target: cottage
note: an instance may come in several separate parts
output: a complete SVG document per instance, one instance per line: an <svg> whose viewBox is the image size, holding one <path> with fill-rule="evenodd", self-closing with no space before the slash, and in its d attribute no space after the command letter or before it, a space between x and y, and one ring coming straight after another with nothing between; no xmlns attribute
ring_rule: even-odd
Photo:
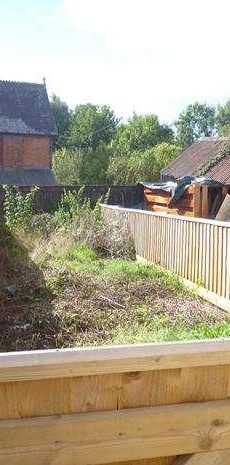
<svg viewBox="0 0 230 465"><path fill-rule="evenodd" d="M34 185L53 185L57 183L52 172L52 148L53 138L57 135L57 131L47 93L45 83L41 84L22 82L0 81L0 184L9 184L25 186Z"/></svg>

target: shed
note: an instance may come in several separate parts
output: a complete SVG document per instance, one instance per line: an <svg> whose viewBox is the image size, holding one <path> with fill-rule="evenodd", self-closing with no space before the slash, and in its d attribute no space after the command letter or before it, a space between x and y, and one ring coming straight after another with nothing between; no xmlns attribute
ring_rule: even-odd
<svg viewBox="0 0 230 465"><path fill-rule="evenodd" d="M142 183L144 190L144 195L145 203L149 209L155 212L161 212L167 214L207 218L215 218L216 215L227 193L230 192L230 187L214 180L204 179L205 178L198 179L189 177L185 177L177 180L165 182L166 183Z"/></svg>

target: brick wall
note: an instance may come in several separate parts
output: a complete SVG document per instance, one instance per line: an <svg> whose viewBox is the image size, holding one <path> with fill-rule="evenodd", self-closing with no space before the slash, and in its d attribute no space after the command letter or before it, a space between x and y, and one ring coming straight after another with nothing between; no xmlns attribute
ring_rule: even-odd
<svg viewBox="0 0 230 465"><path fill-rule="evenodd" d="M26 137L23 137L23 167L29 167L50 168L51 166L51 143L50 138L41 136L30 136Z"/></svg>
<svg viewBox="0 0 230 465"><path fill-rule="evenodd" d="M2 135L2 151L0 159L3 167L7 170L13 169L28 168L50 168L51 164L51 142L49 137L43 136L24 136Z"/></svg>

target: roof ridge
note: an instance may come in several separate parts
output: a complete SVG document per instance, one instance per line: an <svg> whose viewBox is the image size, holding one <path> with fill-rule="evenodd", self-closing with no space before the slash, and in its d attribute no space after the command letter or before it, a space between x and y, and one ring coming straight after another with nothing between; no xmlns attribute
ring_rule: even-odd
<svg viewBox="0 0 230 465"><path fill-rule="evenodd" d="M193 142L197 142L212 141L230 141L230 136L204 136L200 138Z"/></svg>
<svg viewBox="0 0 230 465"><path fill-rule="evenodd" d="M40 83L36 82L20 81L8 80L0 80L0 83L8 83L20 85L21 84L27 84L32 85L45 86L44 82Z"/></svg>

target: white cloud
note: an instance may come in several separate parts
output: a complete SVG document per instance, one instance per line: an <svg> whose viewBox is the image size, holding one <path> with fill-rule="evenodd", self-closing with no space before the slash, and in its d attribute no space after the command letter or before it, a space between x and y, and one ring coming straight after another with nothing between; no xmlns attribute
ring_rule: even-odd
<svg viewBox="0 0 230 465"><path fill-rule="evenodd" d="M133 110L144 112L153 111L160 113L164 119L174 119L183 105L196 99L213 102L227 98L230 89L229 82L230 66L228 62L229 22L230 5L228 0L222 0L218 2L211 0L101 0L65 0L63 4L64 15L70 27L101 40L102 45L110 52L110 62L99 66L88 64L88 72L94 76L91 88L100 98L109 97L113 106L120 108L126 115ZM109 86L106 80L102 76L109 76ZM85 67L81 68L83 75L87 72ZM95 89L95 77L98 88ZM98 81L96 76L101 77Z"/></svg>
<svg viewBox="0 0 230 465"><path fill-rule="evenodd" d="M26 32L28 39L23 42L20 33L13 37L16 29L13 24L7 36L5 31L0 42L1 64L6 79L41 80L45 73L49 90L56 93L71 106L88 101L110 104L120 116L129 116L133 110L141 113L152 112L158 113L162 120L173 121L185 105L195 100L206 101L210 103L222 102L230 97L229 32L230 1L224 0L135 0L55 0L55 10L48 7L24 14L25 29L31 22L35 26ZM12 37L11 46L7 37Z"/></svg>

